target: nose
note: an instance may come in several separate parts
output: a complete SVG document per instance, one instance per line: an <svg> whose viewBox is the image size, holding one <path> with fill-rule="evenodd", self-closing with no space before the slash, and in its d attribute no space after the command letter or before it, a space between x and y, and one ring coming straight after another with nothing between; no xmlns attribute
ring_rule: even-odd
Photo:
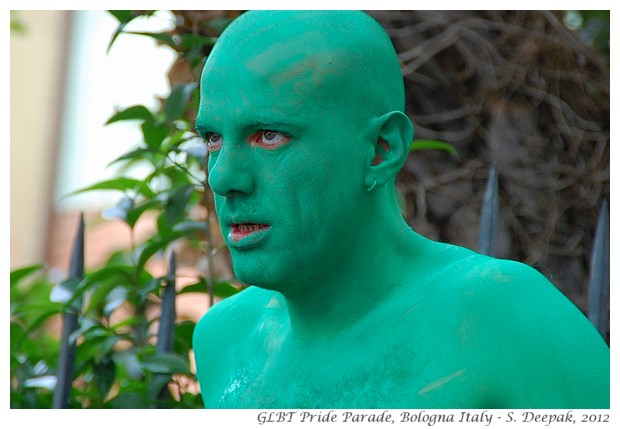
<svg viewBox="0 0 620 429"><path fill-rule="evenodd" d="M251 194L254 189L253 165L250 154L247 148L240 147L236 145L228 145L224 144L218 153L212 154L210 156L208 172L208 183L213 192L221 196L232 198L238 194Z"/></svg>

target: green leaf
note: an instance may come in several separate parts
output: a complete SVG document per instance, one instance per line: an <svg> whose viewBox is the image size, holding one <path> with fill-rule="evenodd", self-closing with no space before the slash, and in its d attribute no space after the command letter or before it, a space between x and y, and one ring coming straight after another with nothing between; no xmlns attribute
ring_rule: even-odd
<svg viewBox="0 0 620 429"><path fill-rule="evenodd" d="M128 265L115 264L106 266L85 276L78 286L74 296L81 296L87 291L91 292L85 313L87 314L98 307L112 289L120 285L128 285L132 283L133 267Z"/></svg>
<svg viewBox="0 0 620 429"><path fill-rule="evenodd" d="M154 373L169 374L191 374L189 367L188 362L179 356L171 353L163 353L161 354L156 354L145 357L142 363L142 366L149 371Z"/></svg>
<svg viewBox="0 0 620 429"><path fill-rule="evenodd" d="M206 293L207 291L207 287L206 282L202 277L198 282L185 286L182 289L177 292L177 295L181 294L192 293Z"/></svg>
<svg viewBox="0 0 620 429"><path fill-rule="evenodd" d="M76 343L78 338L83 335L88 333L92 338L93 332L97 335L97 334L103 332L104 334L108 332L104 329L99 322L92 319L86 319L84 318L79 320L79 327L68 336L68 341L71 343Z"/></svg>
<svg viewBox="0 0 620 429"><path fill-rule="evenodd" d="M46 322L49 318L57 315L64 312L64 307L60 304L53 303L55 304L45 306L45 309L28 325L26 333L33 332ZM24 311L23 308L20 310ZM39 307L39 312L41 309Z"/></svg>
<svg viewBox="0 0 620 429"><path fill-rule="evenodd" d="M177 324L175 330L175 345L174 350L177 354L186 355L192 348L193 335L196 323L192 321L184 321Z"/></svg>
<svg viewBox="0 0 620 429"><path fill-rule="evenodd" d="M160 278L156 278L142 284L142 288L138 291L141 297L145 298L151 293L158 289L161 286L162 282Z"/></svg>
<svg viewBox="0 0 620 429"><path fill-rule="evenodd" d="M133 209L134 201L132 198L127 197L123 197L117 204L116 206L106 209L102 211L102 217L105 219L119 219L126 222L128 212Z"/></svg>
<svg viewBox="0 0 620 429"><path fill-rule="evenodd" d="M109 10L108 12L120 22L118 23L126 23L130 21L136 17L139 16L135 11L129 10Z"/></svg>
<svg viewBox="0 0 620 429"><path fill-rule="evenodd" d="M43 312L47 311L54 310L62 311L64 307L61 304L48 302L43 302L45 303L41 303L29 305L22 305L15 309L15 314L19 315L27 313L38 312Z"/></svg>
<svg viewBox="0 0 620 429"><path fill-rule="evenodd" d="M10 13L10 30L11 34L15 33L18 34L22 34L27 32L27 28L22 22L17 15L17 11L11 10Z"/></svg>
<svg viewBox="0 0 620 429"><path fill-rule="evenodd" d="M130 328L137 324L140 320L141 318L134 315L129 317L128 317L116 323L110 325L110 329L115 332L119 331L120 329L128 327Z"/></svg>
<svg viewBox="0 0 620 429"><path fill-rule="evenodd" d="M171 183L170 185L170 189L177 188L183 185L191 184L191 181L188 176L187 172L173 165L168 166L159 171L160 174L163 175L169 179Z"/></svg>
<svg viewBox="0 0 620 429"><path fill-rule="evenodd" d="M149 210L158 208L161 202L156 199L151 199L153 200L148 200L144 203L137 206L133 208L127 212L125 220L128 225L133 228L136 223L143 213Z"/></svg>
<svg viewBox="0 0 620 429"><path fill-rule="evenodd" d="M120 368L124 371L128 378L133 379L141 379L143 376L143 372L138 359L135 349L129 349L124 351L120 352L114 354L112 358Z"/></svg>
<svg viewBox="0 0 620 429"><path fill-rule="evenodd" d="M78 346L76 354L76 362L86 362L93 360L98 364L112 352L114 347L121 337L112 334L98 327L92 329L84 334L85 341Z"/></svg>
<svg viewBox="0 0 620 429"><path fill-rule="evenodd" d="M52 302L66 304L70 302L73 298L80 282L80 280L74 278L70 278L53 287L50 293L50 301Z"/></svg>
<svg viewBox="0 0 620 429"><path fill-rule="evenodd" d="M94 384L102 399L105 399L114 383L116 376L116 366L113 360L109 359L104 359L100 364L95 366L94 371Z"/></svg>
<svg viewBox="0 0 620 429"><path fill-rule="evenodd" d="M112 116L106 123L106 125L116 122L121 121L133 120L152 121L154 120L153 114L143 105L134 105L123 110L119 111Z"/></svg>
<svg viewBox="0 0 620 429"><path fill-rule="evenodd" d="M140 161L145 160L153 163L153 158L159 153L149 148L141 147L140 148L130 151L113 160L107 165L108 167L122 161L129 161L130 164Z"/></svg>
<svg viewBox="0 0 620 429"><path fill-rule="evenodd" d="M213 288L214 290L214 294L222 298L226 298L236 294L242 290L240 288L227 281L216 281ZM199 282L183 287L177 294L194 293L207 293L207 286L206 279L200 278Z"/></svg>
<svg viewBox="0 0 620 429"><path fill-rule="evenodd" d="M236 294L242 290L232 285L230 282L220 281L215 283L213 290L215 295L222 298L226 298Z"/></svg>
<svg viewBox="0 0 620 429"><path fill-rule="evenodd" d="M141 127L142 129L144 140L147 145L149 149L155 150L159 149L163 141L168 134L169 130L168 126L165 124L157 124L153 122L144 122Z"/></svg>
<svg viewBox="0 0 620 429"><path fill-rule="evenodd" d="M43 388L52 391L55 389L57 382L57 377L53 375L46 375L43 376L32 378L24 381L23 386L25 388Z"/></svg>
<svg viewBox="0 0 620 429"><path fill-rule="evenodd" d="M110 10L109 13L113 16L119 21L119 25L117 29L113 35L108 46L107 51L109 51L116 39L123 31L126 25L134 19L140 16L146 15L147 16L153 13L153 11L118 10Z"/></svg>
<svg viewBox="0 0 620 429"><path fill-rule="evenodd" d="M127 299L127 292L125 288L121 286L115 288L107 295L106 300L106 305L104 306L103 313L106 318L109 318L112 313L124 303Z"/></svg>
<svg viewBox="0 0 620 429"><path fill-rule="evenodd" d="M182 237L185 234L181 233L172 232L166 237L157 236L152 239L147 241L136 250L138 257L138 262L136 268L137 270L141 270L149 259L156 253L163 250L172 242L178 238Z"/></svg>
<svg viewBox="0 0 620 429"><path fill-rule="evenodd" d="M155 402L156 403L163 407L163 403L165 403L165 400L161 400L157 397L159 397L163 389L165 389L171 377L167 374L155 374L147 380L146 385L146 389L147 397L151 403Z"/></svg>
<svg viewBox="0 0 620 429"><path fill-rule="evenodd" d="M206 231L206 226L205 222L188 220L178 223L171 229L175 232L180 232L185 233L197 231Z"/></svg>
<svg viewBox="0 0 620 429"><path fill-rule="evenodd" d="M41 264L36 264L27 266L11 271L10 276L10 285L13 286L19 282L26 277L34 273L43 269L45 267Z"/></svg>
<svg viewBox="0 0 620 429"><path fill-rule="evenodd" d="M154 198L156 194L142 181L137 179L122 176L113 179L101 181L87 187L80 189L67 195L73 195L89 191L102 190L108 190L125 191L130 190L138 192L148 198Z"/></svg>
<svg viewBox="0 0 620 429"><path fill-rule="evenodd" d="M144 409L148 407L147 401L145 397L136 392L123 392L114 398L109 402L112 408L125 409Z"/></svg>
<svg viewBox="0 0 620 429"><path fill-rule="evenodd" d="M447 152L453 155L457 155L457 151L451 144L436 140L418 140L411 143L410 147L410 151L423 150L439 150Z"/></svg>
<svg viewBox="0 0 620 429"><path fill-rule="evenodd" d="M181 118L187 107L189 101L193 92L197 87L197 83L195 82L188 83L176 84L170 94L164 105L163 111L167 119L172 122Z"/></svg>
<svg viewBox="0 0 620 429"><path fill-rule="evenodd" d="M105 299L108 293L118 285L110 282L100 286L96 288L92 294L84 311L85 315L91 314L94 310L99 309L101 304Z"/></svg>
<svg viewBox="0 0 620 429"><path fill-rule="evenodd" d="M193 185L185 185L187 186L182 186L174 190L169 197L165 207L165 220L170 227L186 217L187 205L195 190Z"/></svg>
<svg viewBox="0 0 620 429"><path fill-rule="evenodd" d="M192 33L187 33L182 35L180 44L182 48L189 49L197 48L201 49L205 46L213 46L217 38L210 37Z"/></svg>
<svg viewBox="0 0 620 429"><path fill-rule="evenodd" d="M135 32L125 32L125 34L129 34L138 35L149 37L154 39L160 42L173 48L177 46L174 39L171 35L165 33L145 32Z"/></svg>
<svg viewBox="0 0 620 429"><path fill-rule="evenodd" d="M14 357L14 352L17 348L15 345L20 343L25 336L26 333L23 324L17 322L13 320L10 320L10 333L11 355L11 360L13 360L15 356ZM15 367L11 364L11 371L12 373Z"/></svg>

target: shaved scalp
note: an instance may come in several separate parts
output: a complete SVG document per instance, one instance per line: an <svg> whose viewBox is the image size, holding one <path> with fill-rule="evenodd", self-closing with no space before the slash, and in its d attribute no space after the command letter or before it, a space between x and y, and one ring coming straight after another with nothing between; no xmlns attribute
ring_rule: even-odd
<svg viewBox="0 0 620 429"><path fill-rule="evenodd" d="M339 114L348 116L352 119L366 120L391 111L404 111L405 105L404 86L398 58L391 41L383 29L372 17L361 11L251 11L243 14L229 25L218 40L206 63L201 82L205 99L209 97L208 87L212 80L230 79L248 72L264 76L264 80L275 92L284 91L293 98L296 92L302 92L306 101L308 92L312 94L312 100L328 109L337 109Z"/></svg>

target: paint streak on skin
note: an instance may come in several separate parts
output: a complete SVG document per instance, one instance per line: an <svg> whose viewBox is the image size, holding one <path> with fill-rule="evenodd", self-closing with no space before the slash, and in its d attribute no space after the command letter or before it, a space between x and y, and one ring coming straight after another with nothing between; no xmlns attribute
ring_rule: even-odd
<svg viewBox="0 0 620 429"><path fill-rule="evenodd" d="M267 305L268 308L280 308L282 307L282 303L281 300L273 296Z"/></svg>
<svg viewBox="0 0 620 429"><path fill-rule="evenodd" d="M511 280L511 278L499 272L495 275L494 280L494 282L497 283L509 283Z"/></svg>
<svg viewBox="0 0 620 429"><path fill-rule="evenodd" d="M419 395L423 395L428 393L441 387L445 384L462 375L465 371L465 368L460 370L446 376L440 378L428 384L424 387L418 392Z"/></svg>

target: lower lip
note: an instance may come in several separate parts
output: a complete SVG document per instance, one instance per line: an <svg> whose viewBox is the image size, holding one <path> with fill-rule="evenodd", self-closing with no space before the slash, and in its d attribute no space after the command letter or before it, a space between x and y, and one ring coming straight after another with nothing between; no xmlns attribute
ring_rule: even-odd
<svg viewBox="0 0 620 429"><path fill-rule="evenodd" d="M262 240L270 229L270 225L260 225L259 228L249 228L244 226L232 225L229 230L228 239L229 245L236 248L244 248L255 245Z"/></svg>

